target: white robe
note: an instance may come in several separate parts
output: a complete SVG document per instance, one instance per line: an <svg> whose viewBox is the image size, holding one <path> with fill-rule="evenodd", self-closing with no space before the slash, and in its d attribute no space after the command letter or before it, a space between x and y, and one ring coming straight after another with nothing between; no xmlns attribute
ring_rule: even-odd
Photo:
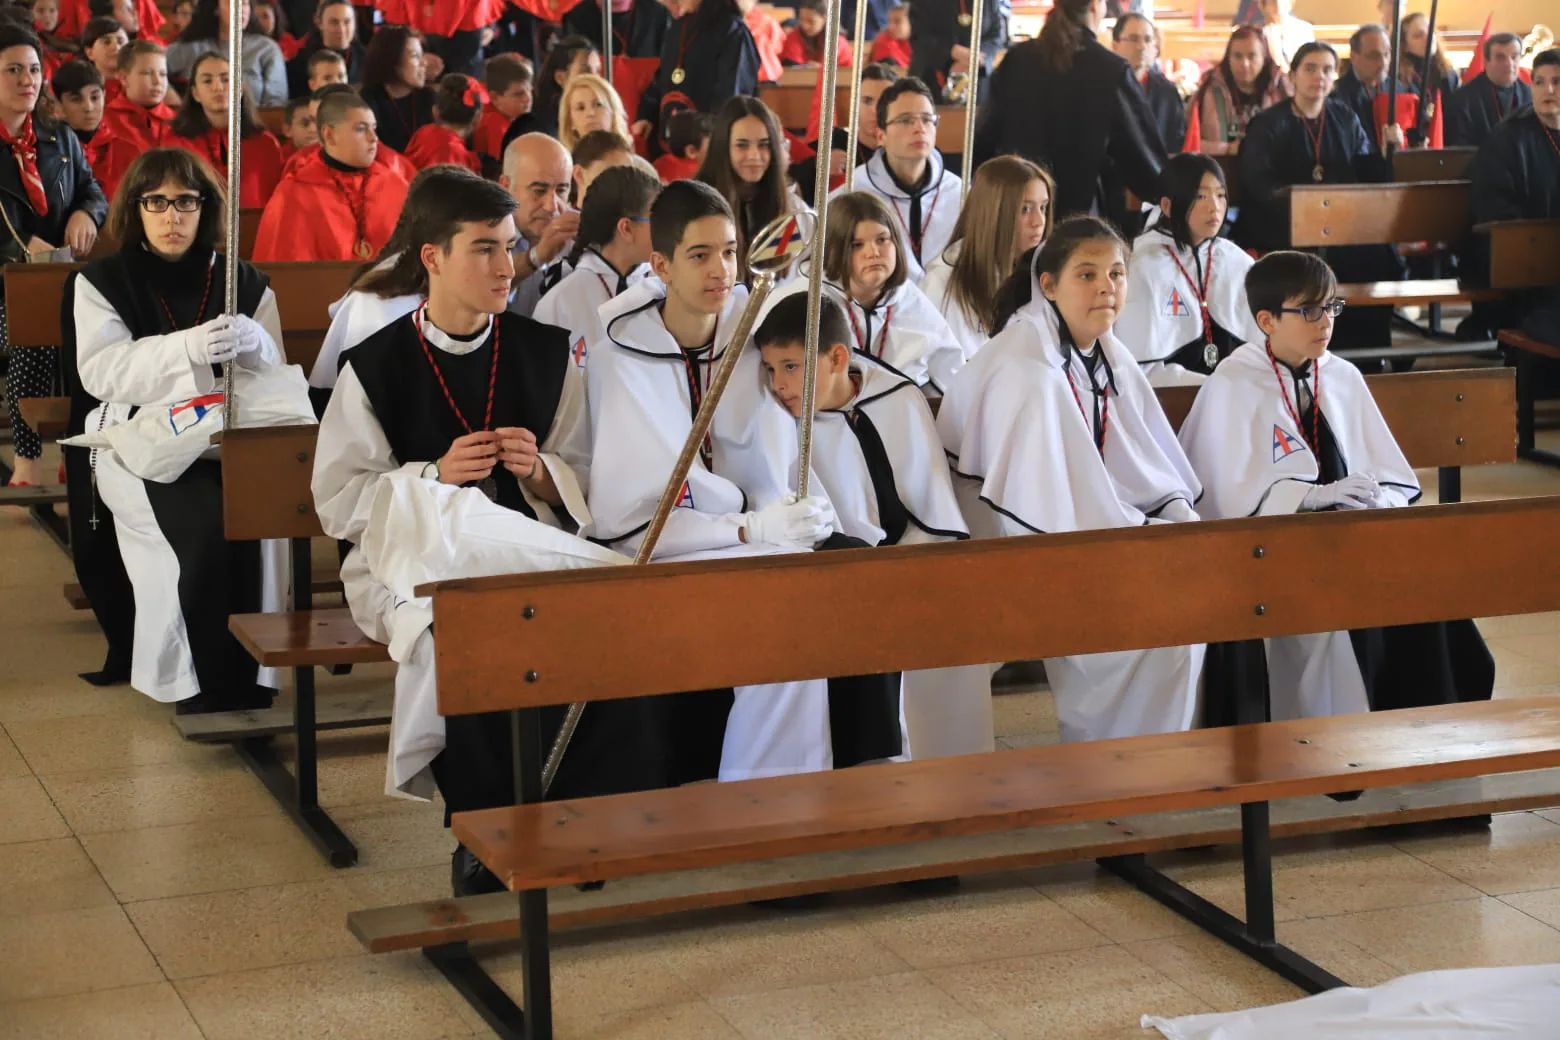
<svg viewBox="0 0 1560 1040"><path fill-rule="evenodd" d="M1247 342L1229 356L1201 388L1179 435L1191 462L1206 490L1201 511L1209 520L1299 512L1302 500L1318 481L1319 461L1306 445L1283 398L1279 380L1263 346ZM1369 711L1369 703L1348 631L1269 639L1267 645L1271 711L1275 720ZM1317 363L1322 411L1351 474L1369 474L1380 482L1389 506L1407 505L1420 497L1418 480L1398 447L1357 367L1326 353ZM1285 387L1293 397L1289 374L1281 368Z"/></svg>
<svg viewBox="0 0 1560 1040"><path fill-rule="evenodd" d="M656 305L666 293L658 279L647 278L601 308L605 336L589 348L588 382L593 451L588 492L593 521L586 534L625 555L635 552L692 425L691 396L681 348L665 327ZM668 518L654 555L655 562L768 555L784 551L771 546L744 544L739 538L745 514L788 494L786 461L778 447L794 436L794 421L776 402L757 397L757 407L743 409L724 397L711 429L713 469L696 456L680 500ZM726 727L719 779L732 780L823 770L833 766L826 679L737 687ZM747 295L738 287L719 318L713 352L718 359L727 348ZM758 351L746 351L733 375L733 384L756 387L760 378Z"/></svg>
<svg viewBox="0 0 1560 1040"><path fill-rule="evenodd" d="M905 245L908 281L919 284L924 272L924 265L938 255L951 239L961 206L961 178L946 168L942 155L934 148L929 158L930 176L921 194L923 236L919 256L915 252L909 225L912 196L896 185L886 165L885 154L881 148L866 162L857 167L847 190L872 192L882 198L898 218ZM837 196L848 187L843 185L832 194Z"/></svg>
<svg viewBox="0 0 1560 1040"><path fill-rule="evenodd" d="M962 241L950 244L925 265L925 274L918 286L943 317L961 348L966 362L991 338L989 332L955 300L951 292L952 266L957 260L963 245Z"/></svg>
<svg viewBox="0 0 1560 1040"><path fill-rule="evenodd" d="M1070 369L1086 410L1092 394L1086 368L1074 353L1062 351L1056 315L1048 302L1038 296L953 381L938 415L938 428L957 478L955 484L972 535L990 537L1142 526L1146 522L1197 519L1192 507L1201 491L1152 390L1125 348L1109 333L1099 343L1114 377L1103 457L1095 445L1092 414L1083 414L1068 382ZM1063 741L1074 741L1187 730L1198 725L1200 672L1205 648L1201 645L1054 658L1046 661Z"/></svg>
<svg viewBox="0 0 1560 1040"><path fill-rule="evenodd" d="M878 495L860 441L852 429L847 413L860 409L878 432L892 471L895 492L910 520L898 544L911 545L968 538L931 409L909 379L870 358L858 356L851 366L862 378L857 394L842 411L818 411L813 428L812 468L818 487L832 502L843 532L874 545L884 544L886 534L879 511ZM905 672L903 676L901 722L905 744L904 758L916 759L989 751L994 749L994 724L990 691L991 666L975 665Z"/></svg>
<svg viewBox="0 0 1560 1040"><path fill-rule="evenodd" d="M1117 338L1132 352L1153 386L1200 384L1206 377L1169 360L1182 347L1205 333L1196 290L1186 277L1198 278L1198 267L1190 250L1179 247L1169 235L1152 229L1135 239L1129 267L1130 292L1113 330ZM1244 280L1254 261L1230 240L1216 237L1198 248L1205 274L1209 269L1208 306L1213 322L1241 341L1263 339L1247 302Z"/></svg>
<svg viewBox="0 0 1560 1040"><path fill-rule="evenodd" d="M200 693L178 591L180 572L178 557L157 522L142 479L130 471L112 450L98 450L92 453L97 490L114 518L123 559L137 601L131 671L131 687L161 702L182 701ZM133 339L127 326L105 297L83 277L74 280L73 318L76 330L78 372L84 391L103 402L86 417L86 430L100 432L130 421L132 409L172 406L222 389L209 364L193 364L186 350L191 330ZM256 363L235 366L234 392L242 425L244 388L258 371L284 364L280 318L274 293L266 288L254 315L264 332ZM285 539L261 542L261 611L276 612L285 609L290 555ZM262 667L256 680L261 686L280 687L280 672ZM220 446L211 446L200 457L220 458ZM298 404L302 413L309 413L306 398Z"/></svg>
<svg viewBox="0 0 1560 1040"><path fill-rule="evenodd" d="M589 344L601 339L604 332L598 311L600 307L616 295L619 274L603 256L594 250L588 250L582 254L578 265L539 301L532 316L538 321L566 329L570 334L571 351L576 367L585 368ZM649 273L648 264L641 264L628 274L628 287L632 286Z"/></svg>
<svg viewBox="0 0 1560 1040"><path fill-rule="evenodd" d="M941 393L965 361L965 353L940 312L917 286L906 282L891 291L870 311L832 283L825 283L826 290L846 309L847 323L853 334L852 349L858 353L879 360L936 396ZM805 264L801 264L797 277L772 293L765 305L764 315L783 298L809 291Z"/></svg>
<svg viewBox="0 0 1560 1040"><path fill-rule="evenodd" d="M507 526L467 499L451 503L442 494L432 502L404 490L387 491L393 498L379 499L382 484L396 474L402 480L437 483L421 476L430 459L397 459L349 360L343 368L321 424L312 481L316 509L326 535L355 544L340 569L348 605L360 629L371 638L390 645L397 664L386 794L429 799L434 789L429 765L445 745L445 724L437 709L430 616L424 607L409 604L395 577L410 565L403 554L423 556L439 552L450 561L441 577L470 576L492 566L537 570L527 555L535 540L528 537L531 523L560 527L554 508L520 487L538 522L512 512L515 522ZM552 427L540 441L541 458L563 499L563 509L581 526L590 520L581 489L589 470L589 429L582 375L571 366L566 373ZM371 562L364 549L374 537L376 515L380 527L399 516L382 504L396 498L416 503L461 525L400 539L377 532L384 549ZM434 326L424 325L429 345L436 349L458 355L480 348L487 340L453 341Z"/></svg>

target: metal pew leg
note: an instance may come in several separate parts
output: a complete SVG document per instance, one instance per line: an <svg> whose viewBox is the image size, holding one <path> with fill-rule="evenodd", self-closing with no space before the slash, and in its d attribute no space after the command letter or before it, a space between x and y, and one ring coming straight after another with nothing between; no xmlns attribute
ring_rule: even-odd
<svg viewBox="0 0 1560 1040"><path fill-rule="evenodd" d="M522 1011L471 954L468 944L464 942L424 948L423 954L484 1020L501 1040L527 1040L525 1030L526 1020Z"/></svg>

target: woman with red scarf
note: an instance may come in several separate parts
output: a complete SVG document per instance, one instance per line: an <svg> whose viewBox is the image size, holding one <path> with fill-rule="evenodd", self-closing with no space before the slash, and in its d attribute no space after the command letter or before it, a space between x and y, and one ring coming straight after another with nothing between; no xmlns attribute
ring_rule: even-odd
<svg viewBox="0 0 1560 1040"><path fill-rule="evenodd" d="M78 141L68 127L35 113L35 107L44 86L39 38L28 28L12 24L0 25L0 217L0 262L24 262L29 255L68 247L77 258L91 251L107 212L107 201L95 180ZM17 485L42 483L41 441L23 420L16 402L23 398L51 396L59 360L56 347L32 345L12 350L4 333L3 293L0 293L0 341L11 354L6 393L14 439L15 461L10 482Z"/></svg>
<svg viewBox="0 0 1560 1040"><path fill-rule="evenodd" d="M206 160L225 183L228 170L228 98L230 71L227 59L219 54L206 54L196 59L190 75L190 97L171 123L164 146L185 148ZM281 179L283 160L278 140L257 123L246 94L241 115L240 208L257 209L263 207Z"/></svg>

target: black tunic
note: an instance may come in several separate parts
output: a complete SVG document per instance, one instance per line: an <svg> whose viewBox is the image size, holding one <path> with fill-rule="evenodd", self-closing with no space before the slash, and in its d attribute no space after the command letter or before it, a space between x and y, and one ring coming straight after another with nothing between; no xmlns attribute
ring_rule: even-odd
<svg viewBox="0 0 1560 1040"><path fill-rule="evenodd" d="M908 74L922 79L937 93L952 65L951 50L955 44L969 47L974 24L959 25L959 17L973 15L973 4L968 0L916 0L911 26L911 62ZM982 80L988 75L996 56L1007 43L1011 6L1009 0L987 0L983 3L979 62ZM841 20L842 29L848 34L853 26L852 22Z"/></svg>
<svg viewBox="0 0 1560 1040"><path fill-rule="evenodd" d="M1445 142L1448 147L1478 147L1483 145L1493 130L1502 120L1533 103L1531 86L1518 79L1511 87L1497 88L1482 71L1457 89L1445 102L1444 120Z"/></svg>
<svg viewBox="0 0 1560 1040"><path fill-rule="evenodd" d="M367 88L361 92L363 99L376 116L378 140L399 153L404 153L412 136L417 129L434 121L432 90L425 87L400 98L393 98L382 88Z"/></svg>
<svg viewBox="0 0 1560 1040"><path fill-rule="evenodd" d="M317 29L312 29L293 59L286 64L289 98L297 98L309 96L308 84L310 59L321 50L331 50L342 57L347 67L348 84L361 83L364 48L354 40L345 51L325 47Z"/></svg>
<svg viewBox="0 0 1560 1040"><path fill-rule="evenodd" d="M1036 39L1013 46L991 76L989 96L980 113L974 148L976 165L1000 154L1017 154L1049 168L1057 183L1054 207L1057 218L1094 211L1119 222L1124 215L1124 199L1106 198L1101 177L1110 170L1140 198L1158 198L1160 171L1166 156L1149 107L1126 62L1091 38L1083 43L1066 73L1052 67Z"/></svg>
<svg viewBox="0 0 1560 1040"><path fill-rule="evenodd" d="M178 593L200 692L212 708L251 707L258 666L226 628L229 614L259 611L261 604L259 542L227 542L223 528L220 462L199 459L173 483L145 482L149 504L182 569ZM193 249L179 262L167 263L136 245L90 263L68 280L62 301L63 370L71 400L68 433L83 434L87 415L100 404L81 387L76 361L77 335L74 318L75 278L86 279L116 311L134 340L189 328L220 315L225 297L225 260L207 250ZM73 561L79 580L109 644L101 679L118 678L128 672L133 640L134 593L123 564L112 514L97 496L91 469L91 449L64 447ZM243 261L239 266L239 310L252 318L268 286L268 278Z"/></svg>
<svg viewBox="0 0 1560 1040"><path fill-rule="evenodd" d="M1492 130L1467 169L1473 223L1522 219L1560 219L1560 131L1550 130L1541 123L1530 106L1507 118ZM1560 324L1560 292L1550 289L1513 294L1496 303L1474 308L1491 328L1522 327L1531 334L1552 341ZM1475 234L1463 259L1470 280L1488 280L1488 238Z"/></svg>
<svg viewBox="0 0 1560 1040"><path fill-rule="evenodd" d="M667 118L673 111L690 109L712 115L732 95L756 95L759 69L759 57L751 33L740 17L710 7L707 14L704 6L677 20L666 30L657 75L641 95L636 119L648 121L665 133ZM684 73L681 84L672 82L678 68Z"/></svg>
<svg viewBox="0 0 1560 1040"><path fill-rule="evenodd" d="M1150 69L1144 81L1139 84L1143 92L1166 154L1171 155L1182 152L1187 130L1187 110L1179 89L1155 66Z"/></svg>
<svg viewBox="0 0 1560 1040"><path fill-rule="evenodd" d="M614 57L656 58L660 56L666 35L672 23L672 17L660 0L635 0L629 11L612 13ZM602 19L600 3L595 0L584 0L563 16L562 23L565 34L583 36L600 50L602 45L601 36Z"/></svg>

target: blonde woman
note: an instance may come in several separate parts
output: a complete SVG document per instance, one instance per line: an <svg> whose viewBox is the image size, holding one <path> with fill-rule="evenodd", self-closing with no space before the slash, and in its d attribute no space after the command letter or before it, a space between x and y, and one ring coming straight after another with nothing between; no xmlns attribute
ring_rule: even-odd
<svg viewBox="0 0 1560 1040"><path fill-rule="evenodd" d="M558 140L571 152L582 137L595 130L609 130L627 139L629 131L625 112L617 93L605 79L595 74L585 73L572 76L565 86L560 99L558 119Z"/></svg>
<svg viewBox="0 0 1560 1040"><path fill-rule="evenodd" d="M1048 172L1034 162L1015 156L1000 156L980 165L947 247L928 263L920 288L946 319L968 360L993 334L996 303L1002 287L1011 275L1017 258L1043 243L1053 218L1054 181ZM966 241L980 243L980 248L964 249Z"/></svg>

